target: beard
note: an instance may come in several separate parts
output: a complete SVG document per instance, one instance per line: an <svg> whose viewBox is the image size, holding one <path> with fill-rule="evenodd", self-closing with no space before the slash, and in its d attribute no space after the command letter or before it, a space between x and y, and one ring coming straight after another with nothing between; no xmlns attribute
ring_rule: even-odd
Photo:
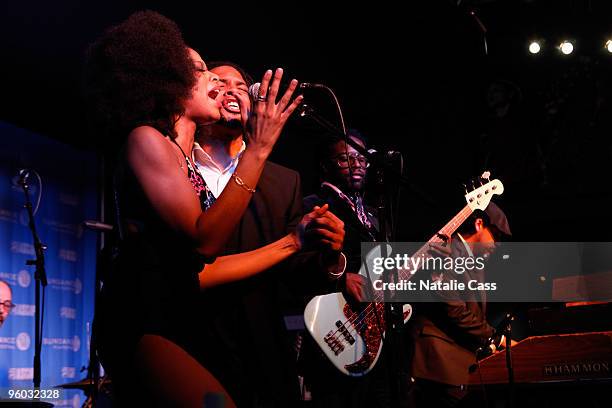
<svg viewBox="0 0 612 408"><path fill-rule="evenodd" d="M213 140L217 140L223 142L228 142L243 134L243 129L241 121L237 119L227 119L222 117L220 120L213 124L207 126L203 126L200 130L197 140L202 143L204 139Z"/></svg>
<svg viewBox="0 0 612 408"><path fill-rule="evenodd" d="M227 118L222 116L218 122L216 123L217 125L228 129L235 130L242 130L242 123L240 118Z"/></svg>
<svg viewBox="0 0 612 408"><path fill-rule="evenodd" d="M362 192L364 185L363 181L356 183L351 180L348 176L339 175L332 178L331 182L343 191L344 193L351 194L357 193L358 194Z"/></svg>
<svg viewBox="0 0 612 408"><path fill-rule="evenodd" d="M212 126L212 136L227 141L232 140L244 132L243 124L240 118L227 118L222 115L221 119Z"/></svg>

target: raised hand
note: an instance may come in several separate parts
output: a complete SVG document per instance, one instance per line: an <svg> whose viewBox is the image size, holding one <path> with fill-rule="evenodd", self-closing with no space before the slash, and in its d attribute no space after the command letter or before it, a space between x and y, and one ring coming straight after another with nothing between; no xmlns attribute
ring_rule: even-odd
<svg viewBox="0 0 612 408"><path fill-rule="evenodd" d="M291 102L293 94L299 82L294 78L278 103L277 98L280 84L283 74L282 68L278 68L273 75L271 70L266 71L262 79L258 97L254 99L252 109L250 109L250 100L245 94L235 93L240 105L242 121L245 132L245 136L248 141L249 149L257 150L266 156L270 153L280 134L288 118L303 100L303 95L298 96Z"/></svg>

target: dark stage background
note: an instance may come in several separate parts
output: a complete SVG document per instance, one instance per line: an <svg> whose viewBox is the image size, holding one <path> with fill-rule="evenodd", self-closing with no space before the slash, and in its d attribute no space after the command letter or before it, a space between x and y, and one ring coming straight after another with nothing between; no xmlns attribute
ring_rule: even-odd
<svg viewBox="0 0 612 408"><path fill-rule="evenodd" d="M403 191L398 239L424 240L463 206L461 184L487 167L506 184L506 193L501 200L518 240L609 240L609 212L611 202L611 78L612 55L604 50L605 37L611 34L612 3L604 0L458 1L358 2L308 1L301 2L87 1L70 0L57 2L4 2L0 8L1 90L0 119L91 151L97 143L87 133L79 86L84 49L108 26L122 21L133 11L146 8L156 10L179 22L189 43L199 50L206 60L234 60L258 77L265 69L280 66L300 80L325 83L337 91L348 126L360 129L374 146L394 148L405 153L405 175L437 203L434 207L412 190ZM320 131L305 119L291 122L272 159L302 172L306 194L316 188L317 180L314 148ZM333 122L337 118L329 98L311 90L306 95L308 103ZM576 49L571 56L563 56L553 48L563 38L575 39ZM527 52L528 39L538 37L545 39L543 52L534 57ZM486 30L488 54L485 54L483 26Z"/></svg>

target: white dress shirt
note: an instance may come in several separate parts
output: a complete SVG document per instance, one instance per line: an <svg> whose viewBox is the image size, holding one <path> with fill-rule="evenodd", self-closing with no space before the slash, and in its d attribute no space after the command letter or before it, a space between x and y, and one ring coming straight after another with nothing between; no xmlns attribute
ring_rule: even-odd
<svg viewBox="0 0 612 408"><path fill-rule="evenodd" d="M241 149L238 153L225 168L223 168L215 162L211 156L196 142L193 149L193 159L206 184L215 198L218 198L221 193L228 183L238 164L242 153L246 150L246 145L243 140Z"/></svg>
<svg viewBox="0 0 612 408"><path fill-rule="evenodd" d="M193 160L198 168L206 184L216 199L221 193L228 183L238 164L242 153L246 150L246 145L243 140L242 146L236 157L232 159L228 166L224 168L217 164L209 154L203 150L201 146L196 142L193 149ZM344 274L347 264L346 256L341 251L338 265L331 266L328 271L328 277L332 280L338 279Z"/></svg>

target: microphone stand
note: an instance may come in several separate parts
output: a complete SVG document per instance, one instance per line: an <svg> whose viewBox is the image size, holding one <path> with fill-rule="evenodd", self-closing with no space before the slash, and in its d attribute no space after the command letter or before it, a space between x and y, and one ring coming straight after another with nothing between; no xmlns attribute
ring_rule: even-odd
<svg viewBox="0 0 612 408"><path fill-rule="evenodd" d="M515 404L515 389L514 372L512 356L512 323L515 317L514 313L508 312L501 322L496 327L496 332L506 338L505 357L506 366L508 374L508 408L514 408ZM476 353L478 361L492 355L490 345L494 343L494 339L498 336L496 334L491 337L486 345L477 349ZM470 366L469 370L470 374L479 369L479 362Z"/></svg>
<svg viewBox="0 0 612 408"><path fill-rule="evenodd" d="M389 292L385 290L384 295L385 337L383 345L385 349L387 368L389 374L390 400L391 406L398 406L404 395L409 382L404 336L403 310L402 304L396 303ZM379 223L378 241L384 243L392 241L395 235L394 226L391 221L391 209L390 205L393 193L392 186L386 182L387 176L391 168L382 161L375 161L373 168L375 172L377 204L376 206ZM385 275L386 282L398 282L398 269L391 269ZM387 257L387 245L383 244L381 250L381 257Z"/></svg>
<svg viewBox="0 0 612 408"><path fill-rule="evenodd" d="M45 267L44 251L47 247L42 244L37 233L34 219L34 215L30 198L29 187L27 183L28 171L20 176L19 183L22 187L25 197L25 202L24 206L27 210L29 221L28 226L31 231L33 239L36 259L26 261L27 266L35 265L35 340L33 371L33 383L35 389L39 389L41 382L41 349L42 345L41 304L41 285L44 289L47 285L47 279Z"/></svg>
<svg viewBox="0 0 612 408"><path fill-rule="evenodd" d="M514 318L511 314L507 314L505 320L505 324L502 332L506 339L506 365L508 373L508 404L509 408L514 408L515 404L515 390L514 373L512 357L512 348L511 344L512 342L511 338L512 330L512 322Z"/></svg>
<svg viewBox="0 0 612 408"><path fill-rule="evenodd" d="M311 119L316 123L334 135L344 139L345 134L339 129L324 118L315 111L311 106L306 104L303 104L298 107L298 116L303 117L307 117ZM360 145L352 140L353 139L348 138L348 144L369 160L372 161L378 160L376 156L369 152Z"/></svg>

